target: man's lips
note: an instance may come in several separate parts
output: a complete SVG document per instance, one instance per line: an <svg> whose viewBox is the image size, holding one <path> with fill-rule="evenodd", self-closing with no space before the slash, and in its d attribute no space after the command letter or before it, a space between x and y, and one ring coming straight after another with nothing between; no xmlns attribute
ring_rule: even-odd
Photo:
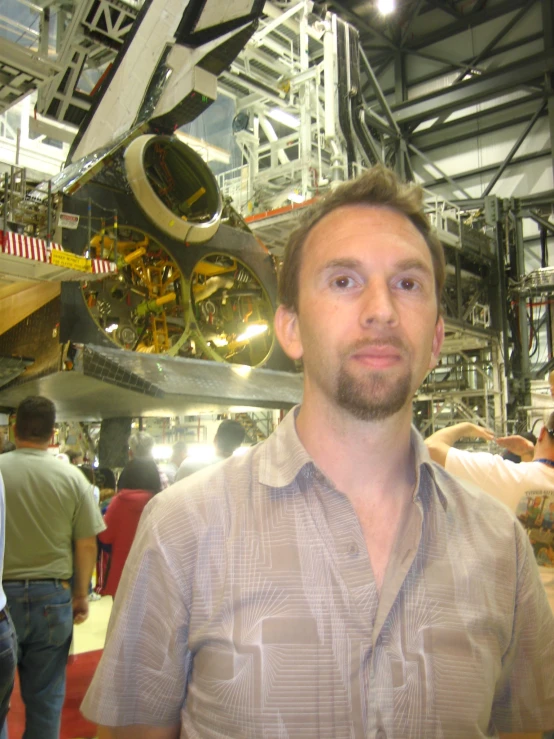
<svg viewBox="0 0 554 739"><path fill-rule="evenodd" d="M401 361L404 353L397 347L386 344L371 344L357 349L350 355L353 360L361 364L372 367L384 368L395 365Z"/></svg>

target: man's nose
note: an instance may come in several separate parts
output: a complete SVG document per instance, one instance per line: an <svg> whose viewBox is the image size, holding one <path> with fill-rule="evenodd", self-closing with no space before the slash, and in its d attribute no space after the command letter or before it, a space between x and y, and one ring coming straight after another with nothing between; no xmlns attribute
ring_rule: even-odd
<svg viewBox="0 0 554 739"><path fill-rule="evenodd" d="M393 294L387 282L383 280L371 280L367 285L362 296L362 304L360 314L360 321L363 326L374 324L379 324L391 326L398 324L398 313Z"/></svg>

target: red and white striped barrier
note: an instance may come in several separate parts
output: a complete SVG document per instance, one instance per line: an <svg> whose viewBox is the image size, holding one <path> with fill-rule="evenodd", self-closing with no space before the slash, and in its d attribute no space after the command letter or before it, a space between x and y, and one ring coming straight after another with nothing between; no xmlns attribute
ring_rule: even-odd
<svg viewBox="0 0 554 739"><path fill-rule="evenodd" d="M45 240L27 236L9 231L4 232L0 229L0 253L7 254L46 263L53 263L51 255L52 250L64 253L63 247L59 244L52 242L48 244ZM96 274L108 274L117 272L117 265L109 260L97 259L88 260L83 257L72 258L78 256L68 252L68 260L71 254L71 264L66 265L69 269Z"/></svg>
<svg viewBox="0 0 554 739"><path fill-rule="evenodd" d="M117 272L117 267L115 263L107 260L101 259L91 259L92 267L92 273L96 274L107 273L105 274Z"/></svg>

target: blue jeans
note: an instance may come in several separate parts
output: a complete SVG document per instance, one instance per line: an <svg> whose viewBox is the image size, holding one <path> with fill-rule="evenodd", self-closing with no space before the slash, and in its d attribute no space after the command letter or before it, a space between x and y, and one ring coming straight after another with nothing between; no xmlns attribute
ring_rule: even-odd
<svg viewBox="0 0 554 739"><path fill-rule="evenodd" d="M21 694L25 707L25 731L22 739L58 739L65 692L66 666L72 637L73 620L71 591L68 584L59 580L39 581L4 581L3 586L6 594L11 617L15 626L18 644L18 666Z"/></svg>
<svg viewBox="0 0 554 739"><path fill-rule="evenodd" d="M17 658L17 645L14 627L6 608L5 613L7 616L0 621L0 736L7 716L11 694L13 688Z"/></svg>

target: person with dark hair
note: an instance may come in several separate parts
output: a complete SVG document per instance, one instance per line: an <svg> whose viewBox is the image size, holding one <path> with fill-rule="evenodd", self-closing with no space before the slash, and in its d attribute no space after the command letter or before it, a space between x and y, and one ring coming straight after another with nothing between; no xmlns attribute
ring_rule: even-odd
<svg viewBox="0 0 554 739"><path fill-rule="evenodd" d="M115 596L118 588L124 566L131 548L143 509L161 489L161 482L157 466L153 460L136 458L129 461L120 474L118 482L118 492L112 499L104 516L106 528L98 537L101 544L111 547L105 571L102 576L101 594Z"/></svg>
<svg viewBox="0 0 554 739"><path fill-rule="evenodd" d="M105 528L90 490L90 485L80 470L70 464L63 464L47 451L54 431L55 407L49 399L34 395L23 400L17 408L15 423L15 451L0 456L0 472L4 478L6 501L6 541L3 583L9 610L15 626L19 648L18 665L22 698L25 704L25 736L43 739L58 739L65 691L65 673L74 624L82 623L88 616L88 588L96 557L96 535Z"/></svg>
<svg viewBox="0 0 554 739"><path fill-rule="evenodd" d="M219 462L232 456L234 452L242 443L245 437L245 429L238 421L226 419L221 422L214 437L214 447L215 455L212 459L204 460L185 459L180 466L175 475L174 482L177 482L210 465Z"/></svg>
<svg viewBox="0 0 554 739"><path fill-rule="evenodd" d="M550 730L554 725L554 618L539 580L526 534L509 510L484 493L474 497L430 458L422 438L412 426L412 397L428 371L436 366L445 332L439 304L445 269L441 246L425 218L422 192L380 166L335 189L318 202L286 246L274 329L289 358L303 361L303 404L290 412L266 441L187 478L153 500L145 510L112 614L107 645L81 710L101 723L98 739L203 737L291 737L295 739L484 737L506 732Z"/></svg>

